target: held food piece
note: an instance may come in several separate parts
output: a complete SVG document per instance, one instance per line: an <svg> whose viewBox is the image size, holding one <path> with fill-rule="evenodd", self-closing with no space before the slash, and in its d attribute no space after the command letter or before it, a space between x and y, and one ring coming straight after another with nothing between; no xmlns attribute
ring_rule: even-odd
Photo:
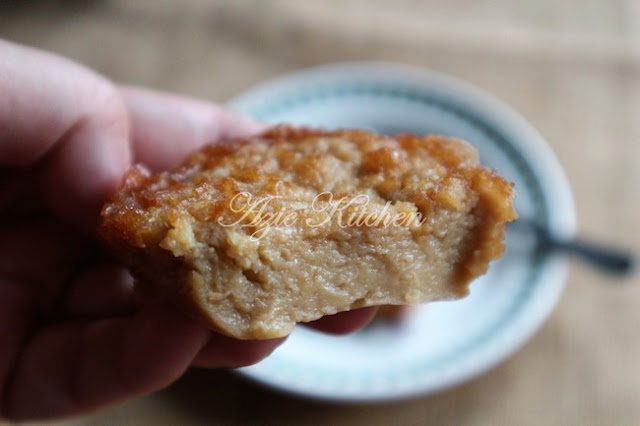
<svg viewBox="0 0 640 426"><path fill-rule="evenodd" d="M467 293L467 283L487 270L489 261L502 255L504 223L516 217L511 205L512 185L478 163L476 151L464 142L439 136L418 137L406 134L390 137L354 130L327 131L291 128L282 126L252 138L225 141L210 145L190 155L179 168L153 175L140 166L127 174L123 186L103 208L100 232L131 269L139 289L172 300L219 332L240 339L273 338L290 334L296 322L308 322L329 314L366 306L392 304L410 305L428 301L460 298Z"/></svg>

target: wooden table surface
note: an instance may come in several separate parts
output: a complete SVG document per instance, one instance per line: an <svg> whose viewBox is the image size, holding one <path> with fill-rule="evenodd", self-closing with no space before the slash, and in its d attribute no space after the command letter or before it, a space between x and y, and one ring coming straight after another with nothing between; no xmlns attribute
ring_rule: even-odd
<svg viewBox="0 0 640 426"><path fill-rule="evenodd" d="M640 167L640 2L632 0L350 0L289 1L285 0L137 0L79 1L32 0L0 3L0 36L58 52L95 68L119 82L157 87L222 102L257 82L297 68L332 62L361 59L401 62L431 68L465 79L503 99L527 117L546 137L565 168L575 194L581 234L640 252ZM400 402L371 405L326 405L277 394L222 371L192 371L170 389L86 417L59 423L78 425L316 424L375 425L401 424L476 425L640 425L640 285L638 275L623 279L607 277L582 264L574 262L566 291L551 317L535 337L505 363L473 381L437 395Z"/></svg>

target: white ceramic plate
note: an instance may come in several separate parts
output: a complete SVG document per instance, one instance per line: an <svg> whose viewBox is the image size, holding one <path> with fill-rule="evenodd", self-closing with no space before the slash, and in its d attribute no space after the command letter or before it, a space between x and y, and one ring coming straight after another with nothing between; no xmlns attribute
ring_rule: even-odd
<svg viewBox="0 0 640 426"><path fill-rule="evenodd" d="M347 337L328 336L300 326L272 356L256 365L239 370L242 374L281 390L315 398L343 401L367 401L391 399L438 391L470 379L503 361L529 339L551 312L563 288L566 276L566 262L540 249L534 240L513 230L507 232L507 249L503 258L493 264L486 275L472 283L470 296L460 301L433 303L416 308L399 328L374 326ZM387 64L369 63L349 63L332 65L300 71L263 84L234 99L230 106L270 123L289 122L330 128L345 127L366 128L388 133L407 131L420 134L437 133L462 138L477 146L483 162L516 184L516 208L520 215L548 225L553 231L570 235L575 231L575 215L569 186L560 165L540 135L525 120L504 104L468 84L427 70Z"/></svg>

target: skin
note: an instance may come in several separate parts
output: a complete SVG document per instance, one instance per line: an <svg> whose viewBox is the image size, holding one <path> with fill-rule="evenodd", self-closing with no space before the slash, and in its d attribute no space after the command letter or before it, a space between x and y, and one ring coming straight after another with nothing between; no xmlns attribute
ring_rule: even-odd
<svg viewBox="0 0 640 426"><path fill-rule="evenodd" d="M19 420L77 415L164 388L182 375L188 367L236 367L253 364L266 356L285 340L239 341L210 331L165 302L141 303L133 296L131 275L102 248L94 232L101 206L133 163L141 162L156 170L171 167L191 150L215 140L255 133L264 126L247 118L206 102L135 88L118 87L100 75L64 58L0 40L0 259L0 418ZM367 323L376 312L369 308L324 318L310 325L318 330L338 334L354 331Z"/></svg>

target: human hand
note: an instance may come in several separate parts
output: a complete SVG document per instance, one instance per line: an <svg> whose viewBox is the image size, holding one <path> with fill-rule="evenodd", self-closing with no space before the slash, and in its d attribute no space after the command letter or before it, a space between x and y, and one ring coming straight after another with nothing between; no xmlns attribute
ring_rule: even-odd
<svg viewBox="0 0 640 426"><path fill-rule="evenodd" d="M207 103L136 89L119 88L97 74L61 57L0 41L0 247L0 416L14 419L47 418L84 413L112 403L161 389L176 380L191 365L210 367L235 367L255 363L270 353L284 340L240 341L216 334L164 303L140 304L132 295L132 279L125 269L101 249L94 232L101 206L133 162L141 162L156 170L175 165L188 152L212 140L257 132L262 126L246 118ZM311 326L328 332L339 333L352 331L367 323L375 313L374 309L364 309L321 319Z"/></svg>

